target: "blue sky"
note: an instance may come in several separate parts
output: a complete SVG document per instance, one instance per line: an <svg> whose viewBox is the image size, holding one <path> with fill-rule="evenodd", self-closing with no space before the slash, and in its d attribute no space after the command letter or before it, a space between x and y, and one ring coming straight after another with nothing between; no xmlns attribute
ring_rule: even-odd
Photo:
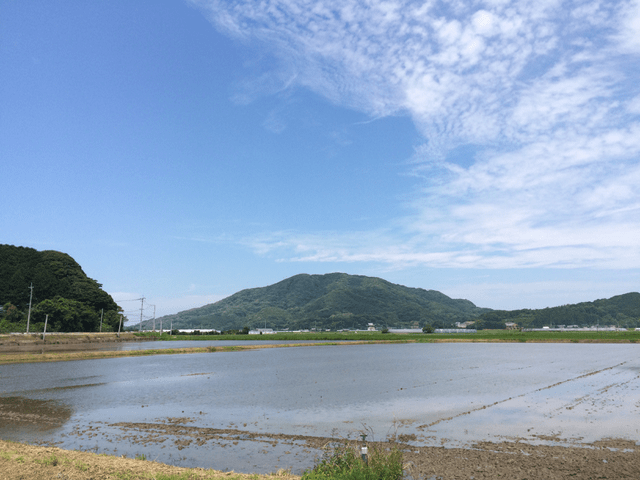
<svg viewBox="0 0 640 480"><path fill-rule="evenodd" d="M381 277L395 283L435 290L491 308L537 308L593 300L640 289L640 1L333 1L114 0L86 2L72 1L0 0L0 243L63 251L73 256L129 312L140 306L130 300L144 296L159 316L211 303L243 289L268 285L298 273L343 272Z"/></svg>

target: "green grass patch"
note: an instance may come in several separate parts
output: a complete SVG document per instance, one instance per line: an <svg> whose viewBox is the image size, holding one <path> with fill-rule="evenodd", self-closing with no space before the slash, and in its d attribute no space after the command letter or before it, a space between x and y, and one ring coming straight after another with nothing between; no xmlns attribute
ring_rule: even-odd
<svg viewBox="0 0 640 480"><path fill-rule="evenodd" d="M59 457L53 454L41 460L39 459L35 459L34 462L46 465L55 466L67 464L71 463L69 459L65 457Z"/></svg>
<svg viewBox="0 0 640 480"><path fill-rule="evenodd" d="M631 330L627 331L546 331L524 332L516 330L481 330L475 333L449 333L445 334L435 333L428 334L422 333L410 333L406 334L373 332L356 332L281 333L265 335L197 335L163 336L162 340L210 340L222 341L227 340L276 341L324 341L320 345L336 345L347 341L368 342L403 343L429 343L447 341L487 342L564 342L573 341L610 343L623 342L629 342L634 343L640 341L640 332Z"/></svg>
<svg viewBox="0 0 640 480"><path fill-rule="evenodd" d="M403 458L402 451L393 444L389 444L389 448L379 445L369 447L368 462L364 462L360 457L357 446L344 443L335 443L323 456L312 469L305 472L302 477L303 480L400 480L403 476Z"/></svg>

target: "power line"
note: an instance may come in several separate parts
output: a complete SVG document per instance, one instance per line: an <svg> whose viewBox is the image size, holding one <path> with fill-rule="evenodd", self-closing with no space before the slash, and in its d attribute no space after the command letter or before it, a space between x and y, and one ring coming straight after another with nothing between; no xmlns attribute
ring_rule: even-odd
<svg viewBox="0 0 640 480"><path fill-rule="evenodd" d="M143 296L143 297L135 299L117 300L115 302L127 302L140 301L141 305L139 309L123 310L122 309L121 314L128 318L129 317L133 317L134 314L139 314L139 331L143 330L142 329L142 323L153 319L153 329L155 332L156 305L148 304L148 305L153 307L154 309L153 315L144 315L144 302L147 298Z"/></svg>
<svg viewBox="0 0 640 480"><path fill-rule="evenodd" d="M142 328L143 315L144 303L145 298L144 296L139 300L141 301L140 314L139 332L141 332Z"/></svg>

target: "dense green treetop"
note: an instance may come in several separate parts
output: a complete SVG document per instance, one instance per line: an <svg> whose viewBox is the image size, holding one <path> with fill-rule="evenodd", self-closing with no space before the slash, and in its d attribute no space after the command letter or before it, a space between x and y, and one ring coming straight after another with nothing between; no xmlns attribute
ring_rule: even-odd
<svg viewBox="0 0 640 480"><path fill-rule="evenodd" d="M56 251L39 251L31 248L8 245L0 245L0 305L12 305L12 319L18 318L16 312L27 312L30 294L30 285L33 284L32 317L34 324L44 321L44 314L51 314L49 329L65 331L91 331L99 327L99 311L107 312L106 330L112 328L120 308L109 294L103 290L97 281L88 277L77 262L68 254ZM3 321L8 322L6 315Z"/></svg>

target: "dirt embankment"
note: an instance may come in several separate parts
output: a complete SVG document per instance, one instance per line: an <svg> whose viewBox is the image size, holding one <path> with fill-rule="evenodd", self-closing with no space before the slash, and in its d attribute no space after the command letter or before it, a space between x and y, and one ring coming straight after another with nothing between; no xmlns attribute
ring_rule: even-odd
<svg viewBox="0 0 640 480"><path fill-rule="evenodd" d="M55 447L43 447L10 442L0 440L0 477L4 480L47 480L54 479L77 480L96 480L125 479L130 480L145 479L172 478L184 480L208 479L267 480L295 480L299 479L283 471L278 474L261 476L241 474L233 472L223 472L212 470L182 468L150 461L103 455L87 452L63 450Z"/></svg>
<svg viewBox="0 0 640 480"><path fill-rule="evenodd" d="M43 334L8 334L0 335L0 353L55 352L96 350L101 345L111 343L147 341L155 339L146 337L139 337L132 333L89 333L67 334L50 333L45 336L43 341Z"/></svg>

